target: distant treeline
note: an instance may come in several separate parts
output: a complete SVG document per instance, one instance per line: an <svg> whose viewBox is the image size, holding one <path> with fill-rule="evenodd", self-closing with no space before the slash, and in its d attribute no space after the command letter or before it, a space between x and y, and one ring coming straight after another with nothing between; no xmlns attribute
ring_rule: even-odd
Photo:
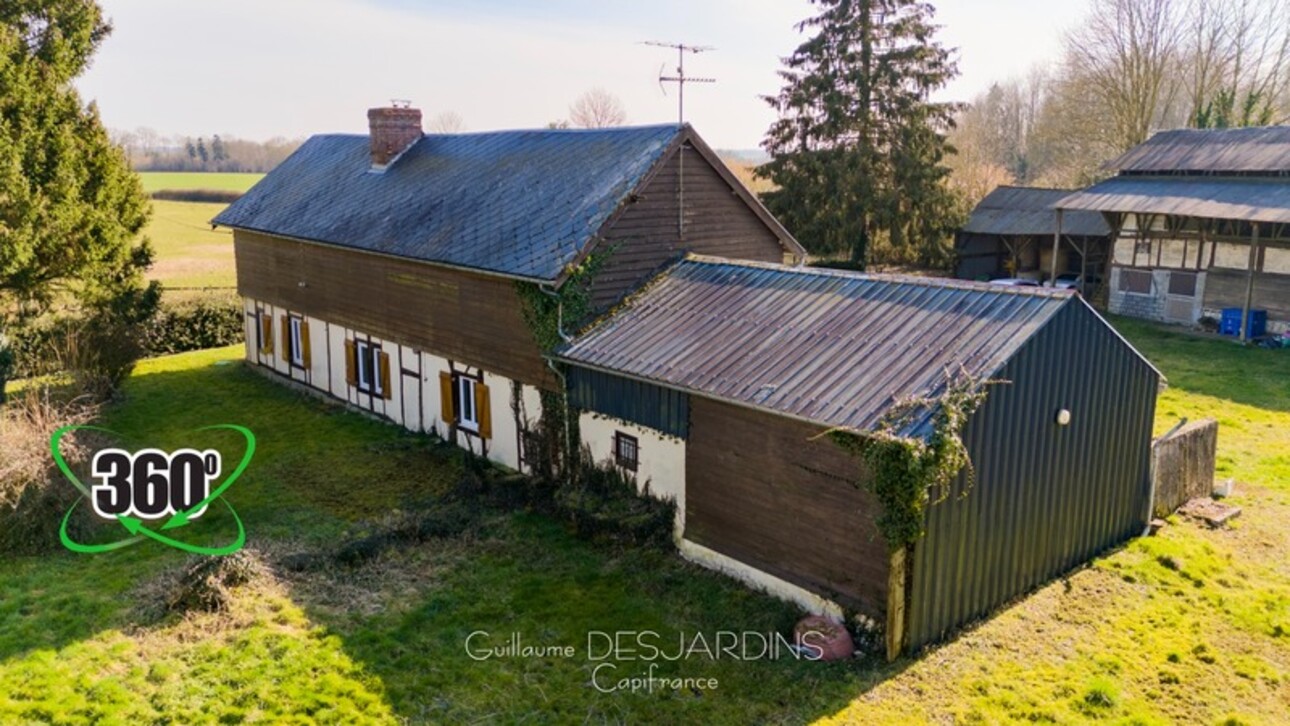
<svg viewBox="0 0 1290 726"><path fill-rule="evenodd" d="M164 136L150 129L140 128L133 131L115 130L111 132L114 140L125 150L135 170L140 171L241 172L264 173L273 169L303 142L299 139L273 138L266 141L254 141L217 135L209 136Z"/></svg>

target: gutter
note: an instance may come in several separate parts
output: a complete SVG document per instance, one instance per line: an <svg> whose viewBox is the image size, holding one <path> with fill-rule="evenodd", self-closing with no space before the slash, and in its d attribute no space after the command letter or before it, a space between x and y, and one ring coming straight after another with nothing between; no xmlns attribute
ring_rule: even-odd
<svg viewBox="0 0 1290 726"><path fill-rule="evenodd" d="M543 355L547 365L560 381L561 394L564 408L564 462L567 467L573 460L571 453L571 430L569 397L567 377L551 356ZM549 284L539 283L537 286L539 291L557 301L557 333L563 342L568 343L573 339L563 329L563 304L558 294Z"/></svg>

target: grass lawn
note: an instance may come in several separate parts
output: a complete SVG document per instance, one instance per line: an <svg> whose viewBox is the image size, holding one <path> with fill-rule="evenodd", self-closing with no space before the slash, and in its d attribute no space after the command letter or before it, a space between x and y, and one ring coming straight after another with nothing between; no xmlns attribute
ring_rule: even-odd
<svg viewBox="0 0 1290 726"><path fill-rule="evenodd" d="M222 173L200 172L140 172L145 191L150 193L161 190L190 190L199 189L244 192L265 176L261 173Z"/></svg>
<svg viewBox="0 0 1290 726"><path fill-rule="evenodd" d="M236 279L231 229L223 228L212 230L209 221L227 205L221 204L152 200L152 216L144 232L157 250L154 264L148 275L149 279L159 280L166 288L236 288ZM191 291L179 289L174 292L182 294Z"/></svg>
<svg viewBox="0 0 1290 726"><path fill-rule="evenodd" d="M539 515L493 513L466 535L395 552L354 571L285 575L240 589L231 613L150 622L135 609L150 581L185 558L151 542L114 553L0 560L0 722L288 722L462 722L964 722L1286 723L1290 702L1290 389L1290 355L1181 336L1146 325L1123 323L1123 330L1171 379L1160 405L1161 429L1181 417L1218 416L1221 475L1236 477L1243 515L1229 530L1209 531L1180 520L1155 537L1139 539L1021 601L944 646L891 665L695 659L660 663L660 676L718 678L718 689L605 694L589 686L588 631L655 630L665 639L720 630L782 632L795 620L792 609L662 552L586 543ZM228 446L227 440L192 430L213 423L244 423L256 431L261 446L251 467L230 493L256 548L276 554L321 546L414 496L435 495L455 482L461 461L454 451L287 390L236 364L237 348L148 360L130 381L125 402L108 411L102 422L137 446ZM529 645L573 645L576 657L469 659L464 639L477 629L491 633L490 645L503 645L514 631ZM213 543L227 537L231 520L212 510L185 537ZM648 664L623 660L614 676L639 676Z"/></svg>

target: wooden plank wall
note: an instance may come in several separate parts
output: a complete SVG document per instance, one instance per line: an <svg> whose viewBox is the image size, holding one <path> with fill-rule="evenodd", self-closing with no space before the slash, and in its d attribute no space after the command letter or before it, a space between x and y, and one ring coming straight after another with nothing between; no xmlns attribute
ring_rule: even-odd
<svg viewBox="0 0 1290 726"><path fill-rule="evenodd" d="M854 486L861 464L826 439L811 440L822 428L700 397L691 397L690 437L686 449L686 538L792 583L879 618L885 612L889 559L887 548L872 520L878 509L870 495Z"/></svg>
<svg viewBox="0 0 1290 726"><path fill-rule="evenodd" d="M602 311L639 285L668 262L687 251L736 259L772 262L783 262L785 252L777 237L693 147L686 146L666 161L637 197L606 233L599 249L613 249L593 286L593 304ZM679 226L677 183L683 168L684 172L684 241L678 235Z"/></svg>
<svg viewBox="0 0 1290 726"><path fill-rule="evenodd" d="M532 385L553 389L558 386L541 357L536 343L522 317L521 304L512 281L405 260L236 230L234 237L239 294L286 308L420 349Z"/></svg>
<svg viewBox="0 0 1290 726"><path fill-rule="evenodd" d="M1207 308L1221 308L1244 307L1248 276L1248 271L1223 268L1213 268L1208 271L1205 283L1203 305ZM1259 272L1256 277L1252 308L1267 310L1270 318L1281 320L1290 320L1290 275Z"/></svg>

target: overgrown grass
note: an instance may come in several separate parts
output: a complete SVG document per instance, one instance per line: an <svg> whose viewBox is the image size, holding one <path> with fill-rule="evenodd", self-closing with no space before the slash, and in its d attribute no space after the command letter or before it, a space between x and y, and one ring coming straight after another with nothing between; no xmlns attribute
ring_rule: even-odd
<svg viewBox="0 0 1290 726"><path fill-rule="evenodd" d="M215 190L244 192L265 176L261 173L174 172L140 172L145 191L211 189Z"/></svg>
<svg viewBox="0 0 1290 726"><path fill-rule="evenodd" d="M665 639L720 630L785 631L796 617L792 609L658 551L587 544L547 518L529 514L489 514L470 534L388 553L362 568L288 577L236 591L232 613L143 623L133 603L154 579L185 561L183 554L144 544L111 555L0 559L0 722L94 720L464 722L849 722L870 723L1027 721L1153 723L1285 723L1290 694L1290 490L1283 438L1290 429L1290 356L1184 337L1149 326L1127 324L1124 331L1171 377L1158 424L1165 429L1179 416L1218 415L1223 470L1239 481L1236 502L1246 509L1231 530L1210 531L1179 520L1156 537L1140 539L1020 602L943 647L892 665L687 660L661 663L659 675L718 678L718 690L602 694L589 685L588 631L655 630ZM109 411L103 422L136 445L176 446L195 443L193 429L212 423L245 423L259 435L260 453L230 495L258 548L281 552L330 546L359 520L377 517L411 497L443 491L458 478L460 458L451 450L288 390L236 364L236 348L145 361L127 387L128 402ZM469 659L465 638L479 629L500 647L516 632L529 645L573 645L577 657ZM185 536L217 540L230 523L213 513ZM639 676L647 663L620 661L615 676Z"/></svg>

